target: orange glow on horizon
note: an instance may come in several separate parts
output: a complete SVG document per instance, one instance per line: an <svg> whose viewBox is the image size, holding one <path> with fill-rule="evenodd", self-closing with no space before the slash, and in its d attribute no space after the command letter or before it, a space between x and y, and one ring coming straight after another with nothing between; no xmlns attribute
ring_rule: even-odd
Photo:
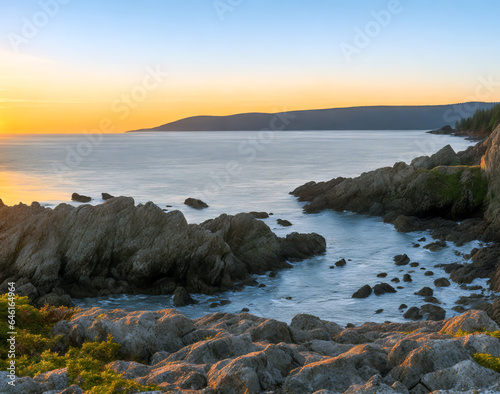
<svg viewBox="0 0 500 394"><path fill-rule="evenodd" d="M243 76L239 75L214 75L208 80L184 74L168 75L157 85L151 78L145 84L146 68L127 73L114 70L103 71L74 67L49 60L22 55L12 55L0 51L0 133L18 134L45 133L75 133L96 130L107 133L155 127L187 117L201 115L226 115L249 112L273 112L373 105L427 105L450 104L468 101L473 97L476 81L457 81L420 76L396 75L384 78L356 75L354 71L346 70L342 74L300 75L297 79L290 75L280 76L275 74ZM487 101L500 101L500 94L490 97Z"/></svg>

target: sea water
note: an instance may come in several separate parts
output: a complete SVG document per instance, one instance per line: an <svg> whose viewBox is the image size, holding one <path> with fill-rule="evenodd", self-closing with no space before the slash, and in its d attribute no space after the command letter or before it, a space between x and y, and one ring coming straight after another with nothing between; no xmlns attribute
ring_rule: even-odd
<svg viewBox="0 0 500 394"><path fill-rule="evenodd" d="M297 313L308 313L343 324L370 321L403 321L399 305L418 306L424 303L422 297L412 294L425 286L433 287L434 279L448 276L436 264L464 261L455 252L467 253L480 244L476 241L458 248L452 244L438 252L412 247L420 237L427 237L427 243L432 242L428 233L398 233L392 225L383 223L382 219L345 212L326 211L316 214L304 214L300 203L289 192L310 180L323 181L340 176L350 177L400 161L409 163L414 157L432 154L449 143L458 152L473 144L463 138L427 134L423 131L340 131L240 132L198 132L136 133L101 135L8 135L0 137L0 196L7 205L37 201L50 208L61 202L68 203L73 192L91 196L94 204L102 203L101 192L134 197L137 204L152 201L164 209L182 211L190 223L198 223L224 213L233 214L252 211L273 212L272 216L264 220L278 236L284 236L291 232L318 232L327 240L327 251L324 255L293 264L295 268L279 271L274 279L264 275L255 278L266 287L248 287L238 292L227 292L212 296L193 295L200 303L178 309L191 318L218 311L238 313L244 307L258 315L288 321ZM108 297L74 300L75 304L84 307L97 306L109 308L162 309L172 307L171 296L121 295ZM352 299L352 294L364 284L373 285L380 282L404 286L394 294L372 295L366 299ZM435 288L435 295L443 304L448 316L455 314L451 309L460 296L470 294L453 282L449 288ZM417 268L395 266L392 256L407 253L413 261L421 263ZM210 208L198 211L182 204L187 197L201 198ZM348 260L345 267L329 268L342 257ZM277 218L289 220L293 225L287 228L277 225ZM221 300L230 300L230 304L213 308L208 305ZM410 271L413 279L411 283L403 283L402 276ZM434 271L434 276L425 276L421 267ZM402 279L399 285L389 281L395 277ZM376 278L381 271L388 274L386 278ZM473 282L485 286L485 279Z"/></svg>

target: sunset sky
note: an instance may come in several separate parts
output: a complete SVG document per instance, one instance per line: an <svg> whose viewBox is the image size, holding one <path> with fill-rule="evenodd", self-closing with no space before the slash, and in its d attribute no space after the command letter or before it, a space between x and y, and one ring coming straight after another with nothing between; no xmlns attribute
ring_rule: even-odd
<svg viewBox="0 0 500 394"><path fill-rule="evenodd" d="M241 112L275 112L294 109L306 109L385 104L412 105L457 103L471 100L484 101L500 101L499 1L495 0L474 1L440 0L345 1L325 0L144 0L140 1L54 0L0 0L0 133L76 133L101 127L102 131L115 132L151 127L192 115L224 115ZM491 81L486 88L483 81Z"/></svg>

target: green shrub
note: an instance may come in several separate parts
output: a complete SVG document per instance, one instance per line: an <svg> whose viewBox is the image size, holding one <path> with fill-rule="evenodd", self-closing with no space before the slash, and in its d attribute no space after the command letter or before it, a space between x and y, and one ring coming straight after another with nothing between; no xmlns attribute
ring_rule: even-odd
<svg viewBox="0 0 500 394"><path fill-rule="evenodd" d="M88 393L95 394L121 393L128 394L157 390L160 388L155 385L143 386L132 380L125 379L119 374L106 368L106 364L118 359L118 353L121 345L114 342L112 337L108 336L107 341L86 342L80 347L71 347L65 352L58 353L54 351L56 343L60 340L60 336L54 337L52 333L53 326L59 321L70 318L78 309L62 307L58 308L46 306L38 309L29 304L28 297L16 297L16 363L17 375L21 377L26 376L33 377L46 372L67 367L70 380L70 384L77 384ZM9 330L7 322L8 299L7 295L0 295L0 339L5 342ZM0 369L5 370L8 364L7 349L0 347Z"/></svg>
<svg viewBox="0 0 500 394"><path fill-rule="evenodd" d="M491 354L477 353L473 355L473 359L480 365L486 368L488 368L497 372L500 372L500 358L493 357Z"/></svg>

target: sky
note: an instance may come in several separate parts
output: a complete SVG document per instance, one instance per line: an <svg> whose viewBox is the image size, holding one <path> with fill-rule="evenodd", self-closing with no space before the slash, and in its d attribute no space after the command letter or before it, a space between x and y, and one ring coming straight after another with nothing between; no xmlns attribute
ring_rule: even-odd
<svg viewBox="0 0 500 394"><path fill-rule="evenodd" d="M495 0L470 1L456 0L278 0L12 0L0 0L0 133L47 133L114 132L153 127L185 117L199 115L225 115L243 112L264 112L371 105L420 105L456 103L468 101L500 101L499 1Z"/></svg>

